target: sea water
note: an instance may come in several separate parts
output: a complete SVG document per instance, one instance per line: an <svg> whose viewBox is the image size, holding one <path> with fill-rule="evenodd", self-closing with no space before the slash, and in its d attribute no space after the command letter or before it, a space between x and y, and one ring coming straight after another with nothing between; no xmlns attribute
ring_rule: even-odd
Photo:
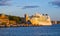
<svg viewBox="0 0 60 36"><path fill-rule="evenodd" d="M60 24L56 24L51 26L46 26L34 27L14 27L4 28L0 28L0 36L60 36Z"/></svg>

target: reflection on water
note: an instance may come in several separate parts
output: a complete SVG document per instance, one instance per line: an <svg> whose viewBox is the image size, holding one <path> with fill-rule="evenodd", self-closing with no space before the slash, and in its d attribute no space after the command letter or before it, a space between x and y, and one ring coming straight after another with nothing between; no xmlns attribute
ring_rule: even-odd
<svg viewBox="0 0 60 36"><path fill-rule="evenodd" d="M5 28L0 28L0 36L60 36L60 24L56 24L58 25L49 26L45 26L35 27L17 27Z"/></svg>

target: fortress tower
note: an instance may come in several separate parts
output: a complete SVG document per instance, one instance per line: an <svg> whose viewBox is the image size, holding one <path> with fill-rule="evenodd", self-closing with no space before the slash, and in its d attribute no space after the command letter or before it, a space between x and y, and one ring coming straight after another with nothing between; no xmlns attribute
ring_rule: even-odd
<svg viewBox="0 0 60 36"><path fill-rule="evenodd" d="M25 21L26 23L29 19L29 18L28 14L23 15L25 16Z"/></svg>

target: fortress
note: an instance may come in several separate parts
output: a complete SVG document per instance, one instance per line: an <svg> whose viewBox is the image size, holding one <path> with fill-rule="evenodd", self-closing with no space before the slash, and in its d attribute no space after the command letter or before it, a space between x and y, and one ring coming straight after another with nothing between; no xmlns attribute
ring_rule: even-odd
<svg viewBox="0 0 60 36"><path fill-rule="evenodd" d="M41 14L37 13L31 16L28 16L26 13L25 16L26 23L34 25L52 25L50 17L49 18L48 14Z"/></svg>

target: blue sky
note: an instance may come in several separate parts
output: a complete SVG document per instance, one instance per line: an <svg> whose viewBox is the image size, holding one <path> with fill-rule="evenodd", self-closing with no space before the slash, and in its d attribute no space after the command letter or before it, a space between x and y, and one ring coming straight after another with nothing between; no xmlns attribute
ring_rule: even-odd
<svg viewBox="0 0 60 36"><path fill-rule="evenodd" d="M59 17L60 13L60 0L0 0L0 13L4 13L10 15L20 16L24 16L25 12L26 13L30 15L32 15L36 13L36 12L40 13L45 14L47 13L51 18L53 20L60 20L60 15Z"/></svg>

